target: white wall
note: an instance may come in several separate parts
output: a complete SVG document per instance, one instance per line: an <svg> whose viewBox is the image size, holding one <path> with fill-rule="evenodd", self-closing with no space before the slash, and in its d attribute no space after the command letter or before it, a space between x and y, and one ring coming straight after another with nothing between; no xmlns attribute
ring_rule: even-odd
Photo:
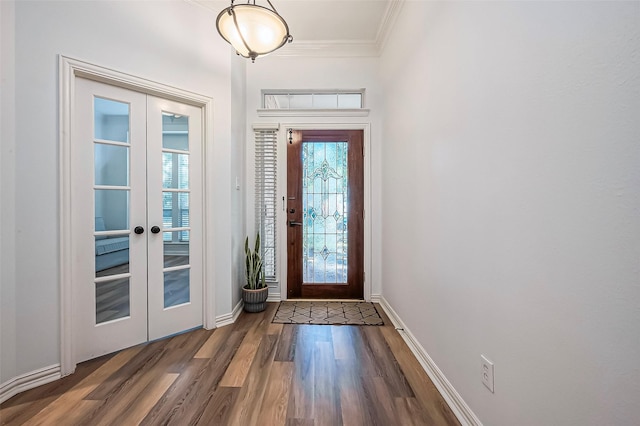
<svg viewBox="0 0 640 426"><path fill-rule="evenodd" d="M371 283L371 294L380 294L380 241L380 147L382 143L380 119L381 101L380 85L378 81L378 58L325 58L267 56L258 58L255 63L247 63L247 153L247 227L249 235L254 235L254 193L252 185L254 181L253 125L257 123L281 123L281 136L287 131L282 125L309 124L370 124L371 134L371 149L369 153L371 165L371 197L372 209L368 213L372 226L372 276L367 278ZM261 106L261 89L359 89L366 88L366 102L365 107L371 110L369 117L259 117L257 111ZM279 152L279 170L286 170L286 148ZM280 244L286 244L286 235L279 234ZM280 283L280 291L283 296L287 283Z"/></svg>
<svg viewBox="0 0 640 426"><path fill-rule="evenodd" d="M15 220L15 189L13 185L15 178L15 116L14 112L15 98L14 82L15 78L15 69L14 54L15 46L14 3L3 0L0 4L0 157L0 383L3 383L13 376L15 369L16 355L15 312L15 231L13 227Z"/></svg>
<svg viewBox="0 0 640 426"><path fill-rule="evenodd" d="M227 314L232 310L231 284L233 267L231 252L233 233L237 233L236 218L232 216L231 176L242 172L231 145L231 51L215 30L215 13L194 4L176 0L159 2L119 2L17 1L15 7L15 58L4 44L4 35L11 32L5 24L5 10L11 8L2 1L3 73L15 62L15 121L15 157L11 156L12 139L4 139L13 132L3 124L12 117L3 111L13 95L3 90L2 223L2 381L59 362L59 315L58 244L58 54L64 55L212 97L214 101L213 149L215 185L209 194L215 201L213 238L214 246L205 262L214 264L216 288L216 315ZM11 318L15 311L15 327L11 331ZM14 162L15 168L5 168L5 162ZM5 204L12 197L15 190L15 203ZM6 309L5 304L11 304L16 310ZM11 353L19 355L14 364Z"/></svg>
<svg viewBox="0 0 640 426"><path fill-rule="evenodd" d="M384 88L382 267L383 294L481 421L488 425L632 425L640 420L640 338L640 56L640 2L419 2L407 1L381 59ZM495 362L495 394L490 393L480 382L480 353Z"/></svg>
<svg viewBox="0 0 640 426"><path fill-rule="evenodd" d="M232 192L232 215L233 219L232 256L235 266L232 272L232 284L229 288L231 300L231 306L235 307L241 300L241 289L245 282L244 273L244 238L246 230L245 210L246 184L244 180L245 170L245 155L247 142L246 125L246 72L247 60L233 53L232 65L231 86L232 93L231 100L232 155L231 159L233 166L230 178L233 187ZM239 187L236 187L236 178Z"/></svg>

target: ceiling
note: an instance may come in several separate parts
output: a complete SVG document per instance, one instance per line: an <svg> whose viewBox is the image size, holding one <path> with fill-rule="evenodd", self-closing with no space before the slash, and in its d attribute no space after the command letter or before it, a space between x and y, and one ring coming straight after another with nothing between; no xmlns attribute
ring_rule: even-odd
<svg viewBox="0 0 640 426"><path fill-rule="evenodd" d="M294 42L273 53L281 56L378 56L398 11L402 0L270 0L280 15L287 21ZM229 6L230 2L215 0L190 0L217 13ZM268 6L267 0L255 0L257 5ZM239 0L234 4L244 4L246 0Z"/></svg>

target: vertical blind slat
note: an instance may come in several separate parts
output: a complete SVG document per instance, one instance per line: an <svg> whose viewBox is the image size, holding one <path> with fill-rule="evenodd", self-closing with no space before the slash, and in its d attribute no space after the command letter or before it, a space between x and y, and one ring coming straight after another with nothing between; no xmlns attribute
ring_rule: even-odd
<svg viewBox="0 0 640 426"><path fill-rule="evenodd" d="M275 130L255 130L255 185L256 189L255 204L256 229L260 232L262 248L263 262L266 280L272 281L276 279L276 202L277 144L277 134Z"/></svg>

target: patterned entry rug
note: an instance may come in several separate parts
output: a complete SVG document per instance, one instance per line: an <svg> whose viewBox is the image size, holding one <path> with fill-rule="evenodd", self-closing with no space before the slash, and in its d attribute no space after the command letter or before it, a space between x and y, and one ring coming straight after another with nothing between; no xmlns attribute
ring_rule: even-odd
<svg viewBox="0 0 640 426"><path fill-rule="evenodd" d="M355 325L384 325L383 321L373 303L365 302L299 301L281 301L272 323L299 324L332 324Z"/></svg>

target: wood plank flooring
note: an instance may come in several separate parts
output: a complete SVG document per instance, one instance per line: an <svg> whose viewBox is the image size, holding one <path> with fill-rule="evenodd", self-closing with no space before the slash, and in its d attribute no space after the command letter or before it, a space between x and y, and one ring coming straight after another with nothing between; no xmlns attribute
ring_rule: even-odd
<svg viewBox="0 0 640 426"><path fill-rule="evenodd" d="M243 313L236 323L214 330L198 330L138 346L80 364L74 374L57 381L17 395L0 406L0 425L237 425L241 426L310 425L459 425L457 420L381 308L377 306L386 326L351 326L271 324L277 305L269 302L266 312L254 314Z"/></svg>

